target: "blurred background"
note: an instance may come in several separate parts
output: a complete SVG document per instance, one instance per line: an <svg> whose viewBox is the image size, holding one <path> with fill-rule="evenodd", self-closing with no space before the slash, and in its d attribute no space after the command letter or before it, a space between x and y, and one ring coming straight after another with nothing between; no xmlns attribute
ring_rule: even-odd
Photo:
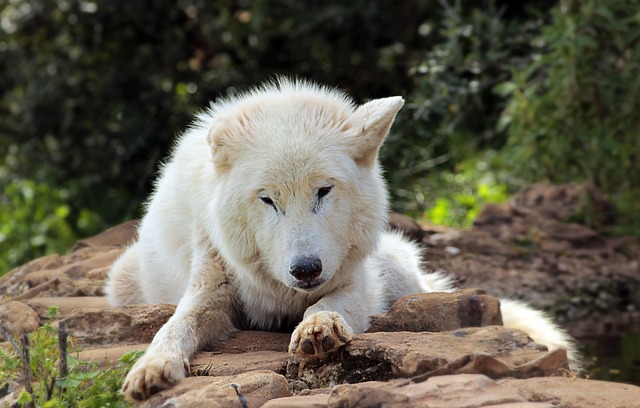
<svg viewBox="0 0 640 408"><path fill-rule="evenodd" d="M600 217L585 211L581 221L608 235L640 236L640 3L635 0L526 0L518 1L394 0L334 2L290 0L185 1L0 0L0 275L23 262L51 252L63 253L78 239L140 215L141 204L151 189L160 161L194 114L214 99L237 92L280 74L302 77L345 89L358 101L394 95L404 96L406 103L382 152L394 210L437 224L469 227L483 204L505 201L515 192L535 181L591 183L605 193L613 205L612 224L596 225Z"/></svg>
<svg viewBox="0 0 640 408"><path fill-rule="evenodd" d="M449 225L469 225L482 202L503 200L526 183L545 179L555 182L590 181L607 193L619 212L616 232L639 235L640 151L640 9L637 1L485 1L471 2L438 0L319 2L293 0L267 1L159 1L1 0L0 29L0 272L50 251L64 251L78 238L140 215L140 204L149 192L160 159L164 158L176 136L187 126L193 115L217 97L237 92L279 74L300 76L343 88L359 101L400 94L407 100L382 154L395 210Z"/></svg>

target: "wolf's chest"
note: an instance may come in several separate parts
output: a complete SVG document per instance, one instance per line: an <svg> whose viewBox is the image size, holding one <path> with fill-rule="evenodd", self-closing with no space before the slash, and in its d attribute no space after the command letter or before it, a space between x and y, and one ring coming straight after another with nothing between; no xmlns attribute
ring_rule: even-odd
<svg viewBox="0 0 640 408"><path fill-rule="evenodd" d="M238 294L240 298L240 302L239 306L241 318L241 329L263 330L285 332L290 332L302 319L305 311L310 304L308 297L291 290L281 291L285 293L279 293L279 291L271 291L265 288L262 290L257 290L245 287L246 288L238 288Z"/></svg>

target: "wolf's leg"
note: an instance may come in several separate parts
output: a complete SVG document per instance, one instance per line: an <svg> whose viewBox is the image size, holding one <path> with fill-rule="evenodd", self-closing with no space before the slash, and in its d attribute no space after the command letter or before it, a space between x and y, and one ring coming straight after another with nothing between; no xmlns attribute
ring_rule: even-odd
<svg viewBox="0 0 640 408"><path fill-rule="evenodd" d="M353 280L348 284L334 292L325 296L306 310L302 321L293 332L289 348L289 353L305 358L321 358L334 351L350 341L355 333L364 332L369 326L369 316L382 312L384 304L382 297L382 285L378 276L369 272L366 268L361 267L354 271Z"/></svg>
<svg viewBox="0 0 640 408"><path fill-rule="evenodd" d="M368 258L366 267L381 276L383 283L386 308L390 307L398 298L409 294L436 292L450 292L454 290L451 279L438 272L425 272L422 267L421 248L416 244L408 240L401 234L397 232L386 232L381 234L377 250Z"/></svg>
<svg viewBox="0 0 640 408"><path fill-rule="evenodd" d="M139 265L138 244L134 243L132 246L128 247L124 253L120 256L112 266L109 272L107 283L105 287L105 291L110 305L115 306L119 306L127 304L144 303L144 299L141 290L139 282Z"/></svg>
<svg viewBox="0 0 640 408"><path fill-rule="evenodd" d="M535 309L525 303L519 301L506 299L500 299L502 317L504 326L521 330L527 333L535 342L546 346L551 351L558 349L566 349L572 369L577 370L581 368L580 355L576 348L574 341L569 334L552 321L552 319L543 312Z"/></svg>
<svg viewBox="0 0 640 408"><path fill-rule="evenodd" d="M158 392L171 386L189 373L189 359L199 347L211 341L222 338L234 330L233 322L235 289L225 274L223 264L217 257L213 258L206 256L194 264L188 289L179 302L175 313L163 327L159 330L145 354L134 366L125 379L122 391L129 400L143 400Z"/></svg>

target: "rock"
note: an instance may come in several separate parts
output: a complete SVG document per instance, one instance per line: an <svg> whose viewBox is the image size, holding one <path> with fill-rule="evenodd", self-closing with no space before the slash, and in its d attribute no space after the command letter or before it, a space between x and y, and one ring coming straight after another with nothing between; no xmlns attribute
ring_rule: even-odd
<svg viewBox="0 0 640 408"><path fill-rule="evenodd" d="M247 408L260 407L270 399L286 397L291 395L287 381L283 376L269 371L253 371L235 376L215 377L190 377L179 382L176 386L155 395L146 401L138 405L140 408L153 407L230 407Z"/></svg>
<svg viewBox="0 0 640 408"><path fill-rule="evenodd" d="M303 407L308 408L324 408L328 406L329 396L328 394L315 394L317 395L300 396L296 396L273 399L264 404L261 408L299 408Z"/></svg>
<svg viewBox="0 0 640 408"><path fill-rule="evenodd" d="M395 408L412 407L413 405L408 396L387 387L377 382L368 382L355 385L340 385L333 388L327 402L327 406L331 408L362 407L375 407L383 400L386 407Z"/></svg>
<svg viewBox="0 0 640 408"><path fill-rule="evenodd" d="M485 374L493 378L498 378L507 376L522 377L556 374L558 370L569 368L565 353L564 358L553 357L553 366L540 367L539 373L531 371L529 364L534 361L545 361L540 359L549 354L544 347L533 342L524 332L499 326L488 326L479 328L467 328L449 332L431 333L396 332L388 333L368 333L357 336L345 349L349 356L366 358L370 360L390 363L393 374L402 377L410 377L427 374L429 375L459 373L472 373Z"/></svg>
<svg viewBox="0 0 640 408"><path fill-rule="evenodd" d="M129 244L135 240L139 222L136 220L131 220L108 229L101 233L92 237L81 240L77 242L71 252L75 252L85 248L121 247L123 247Z"/></svg>
<svg viewBox="0 0 640 408"><path fill-rule="evenodd" d="M81 279L84 279L88 273L95 270L104 268L110 265L119 257L121 250L117 249L106 251L87 259L66 264L54 269L46 269L32 272L23 278L32 286L35 286L43 284L55 278L61 279L68 278L76 282ZM102 282L97 282L98 285L102 286Z"/></svg>
<svg viewBox="0 0 640 408"><path fill-rule="evenodd" d="M24 277L35 271L46 269L54 269L64 264L60 255L54 254L36 259L26 264L13 269L0 278L0 297L11 297L19 295L31 288Z"/></svg>
<svg viewBox="0 0 640 408"><path fill-rule="evenodd" d="M515 377L524 378L535 376L552 375L568 371L569 366L566 351L562 350L548 352L545 347L534 343L525 332L500 326L489 326L478 328L466 328L448 332L436 333L393 332L367 333L356 336L334 360L319 362L307 362L297 363L293 359L287 368L287 377L292 380L301 380L311 388L324 387L346 382L351 383L367 381L387 380L396 377L402 377L423 380L436 376L462 373L469 374L483 374L493 378Z"/></svg>
<svg viewBox="0 0 640 408"><path fill-rule="evenodd" d="M336 407L366 407L381 406L379 401L385 401L383 406L396 408L423 407L438 408L465 407L472 408L476 407L527 408L552 408L553 404L543 403L530 403L515 390L501 387L494 381L482 375L461 374L444 376L431 378L421 383L415 383L399 381L393 381L386 383L375 382L347 385L342 385L334 387L329 397L327 406L331 408Z"/></svg>
<svg viewBox="0 0 640 408"><path fill-rule="evenodd" d="M607 224L613 222L614 209L603 194L593 184L585 184L573 183L558 185L543 183L536 183L527 187L512 199L512 205L532 209L542 214L543 216L561 221L567 221L588 218L600 225Z"/></svg>
<svg viewBox="0 0 640 408"><path fill-rule="evenodd" d="M175 312L175 305L132 305L115 308L77 309L59 322L60 329L64 330L80 344L93 346L117 343L149 343L155 334Z"/></svg>
<svg viewBox="0 0 640 408"><path fill-rule="evenodd" d="M555 406L601 408L635 408L640 407L640 387L632 385L576 378L560 377L517 379L505 379L497 381L503 388L516 390L530 401L546 401L551 403Z"/></svg>
<svg viewBox="0 0 640 408"><path fill-rule="evenodd" d="M77 358L82 361L89 361L97 363L102 367L112 367L116 365L121 357L125 354L132 351L136 351L145 352L149 344L147 343L140 343L138 344L133 344L100 348L84 349L78 353Z"/></svg>
<svg viewBox="0 0 640 408"><path fill-rule="evenodd" d="M226 353L239 353L261 351L272 351L287 352L291 334L289 333L268 332L244 330L231 333L228 338L215 344L212 348L212 351Z"/></svg>
<svg viewBox="0 0 640 408"><path fill-rule="evenodd" d="M287 352L290 334L286 333L251 331L240 331L232 333L226 340L221 341L210 347L210 351L199 351L191 360L191 372L200 376L207 375L211 376L234 375L243 372L266 369L284 374L289 356ZM138 343L125 345L101 347L97 345L88 345L92 349L85 349L79 353L79 359L84 360L94 361L104 364L115 364L122 355L130 351L136 350L145 351L149 343Z"/></svg>
<svg viewBox="0 0 640 408"><path fill-rule="evenodd" d="M40 297L24 300L23 302L37 312L41 319L48 318L47 310L50 306L54 306L58 308L58 317L61 318L71 313L73 310L78 309L105 308L109 306L106 297L100 296L91 297L89 296L76 297L70 296L68 297Z"/></svg>
<svg viewBox="0 0 640 408"><path fill-rule="evenodd" d="M495 296L521 299L538 308L550 310L561 320L591 319L594 314L608 315L640 309L640 297L626 295L640 293L640 241L629 237L624 239L612 238L601 235L592 227L566 220L578 221L579 192L587 194L587 187L570 186L543 186L530 189L507 204L487 204L475 220L473 228L465 230L448 230L425 236L424 243L427 248L424 255L425 265L429 270L442 270L453 276L461 287L480 287ZM455 247L460 251L452 255L446 247Z"/></svg>
<svg viewBox="0 0 640 408"><path fill-rule="evenodd" d="M0 327L10 334L16 342L18 342L23 333L29 333L35 331L39 326L38 314L31 308L25 304L18 301L9 301L0 303Z"/></svg>
<svg viewBox="0 0 640 408"><path fill-rule="evenodd" d="M396 213L391 213L388 218L388 222L390 229L402 232L406 237L417 242L421 242L424 234L423 230L419 224L412 218L402 214Z"/></svg>
<svg viewBox="0 0 640 408"><path fill-rule="evenodd" d="M418 332L426 331L435 332L454 330L465 327L476 327L492 325L502 325L499 300L480 289L467 289L452 293L430 293L410 295L401 298L396 301L385 315L373 317L368 333L377 332L407 331Z"/></svg>
<svg viewBox="0 0 640 408"><path fill-rule="evenodd" d="M234 354L228 353L221 353L201 352L191 359L191 372L201 376L223 376L234 375L250 371L259 370L269 370L284 375L286 371L287 364L289 357L288 352L268 351L255 351Z"/></svg>

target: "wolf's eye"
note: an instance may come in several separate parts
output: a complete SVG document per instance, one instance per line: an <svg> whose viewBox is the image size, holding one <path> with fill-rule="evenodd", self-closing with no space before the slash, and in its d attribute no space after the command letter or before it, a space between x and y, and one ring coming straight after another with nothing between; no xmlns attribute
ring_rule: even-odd
<svg viewBox="0 0 640 408"><path fill-rule="evenodd" d="M275 204L271 198L266 196L260 196L260 200L264 203L274 208L275 209L277 213L277 208Z"/></svg>
<svg viewBox="0 0 640 408"><path fill-rule="evenodd" d="M321 199L327 195L332 190L333 186L327 186L323 187L319 188L317 194L318 199Z"/></svg>

